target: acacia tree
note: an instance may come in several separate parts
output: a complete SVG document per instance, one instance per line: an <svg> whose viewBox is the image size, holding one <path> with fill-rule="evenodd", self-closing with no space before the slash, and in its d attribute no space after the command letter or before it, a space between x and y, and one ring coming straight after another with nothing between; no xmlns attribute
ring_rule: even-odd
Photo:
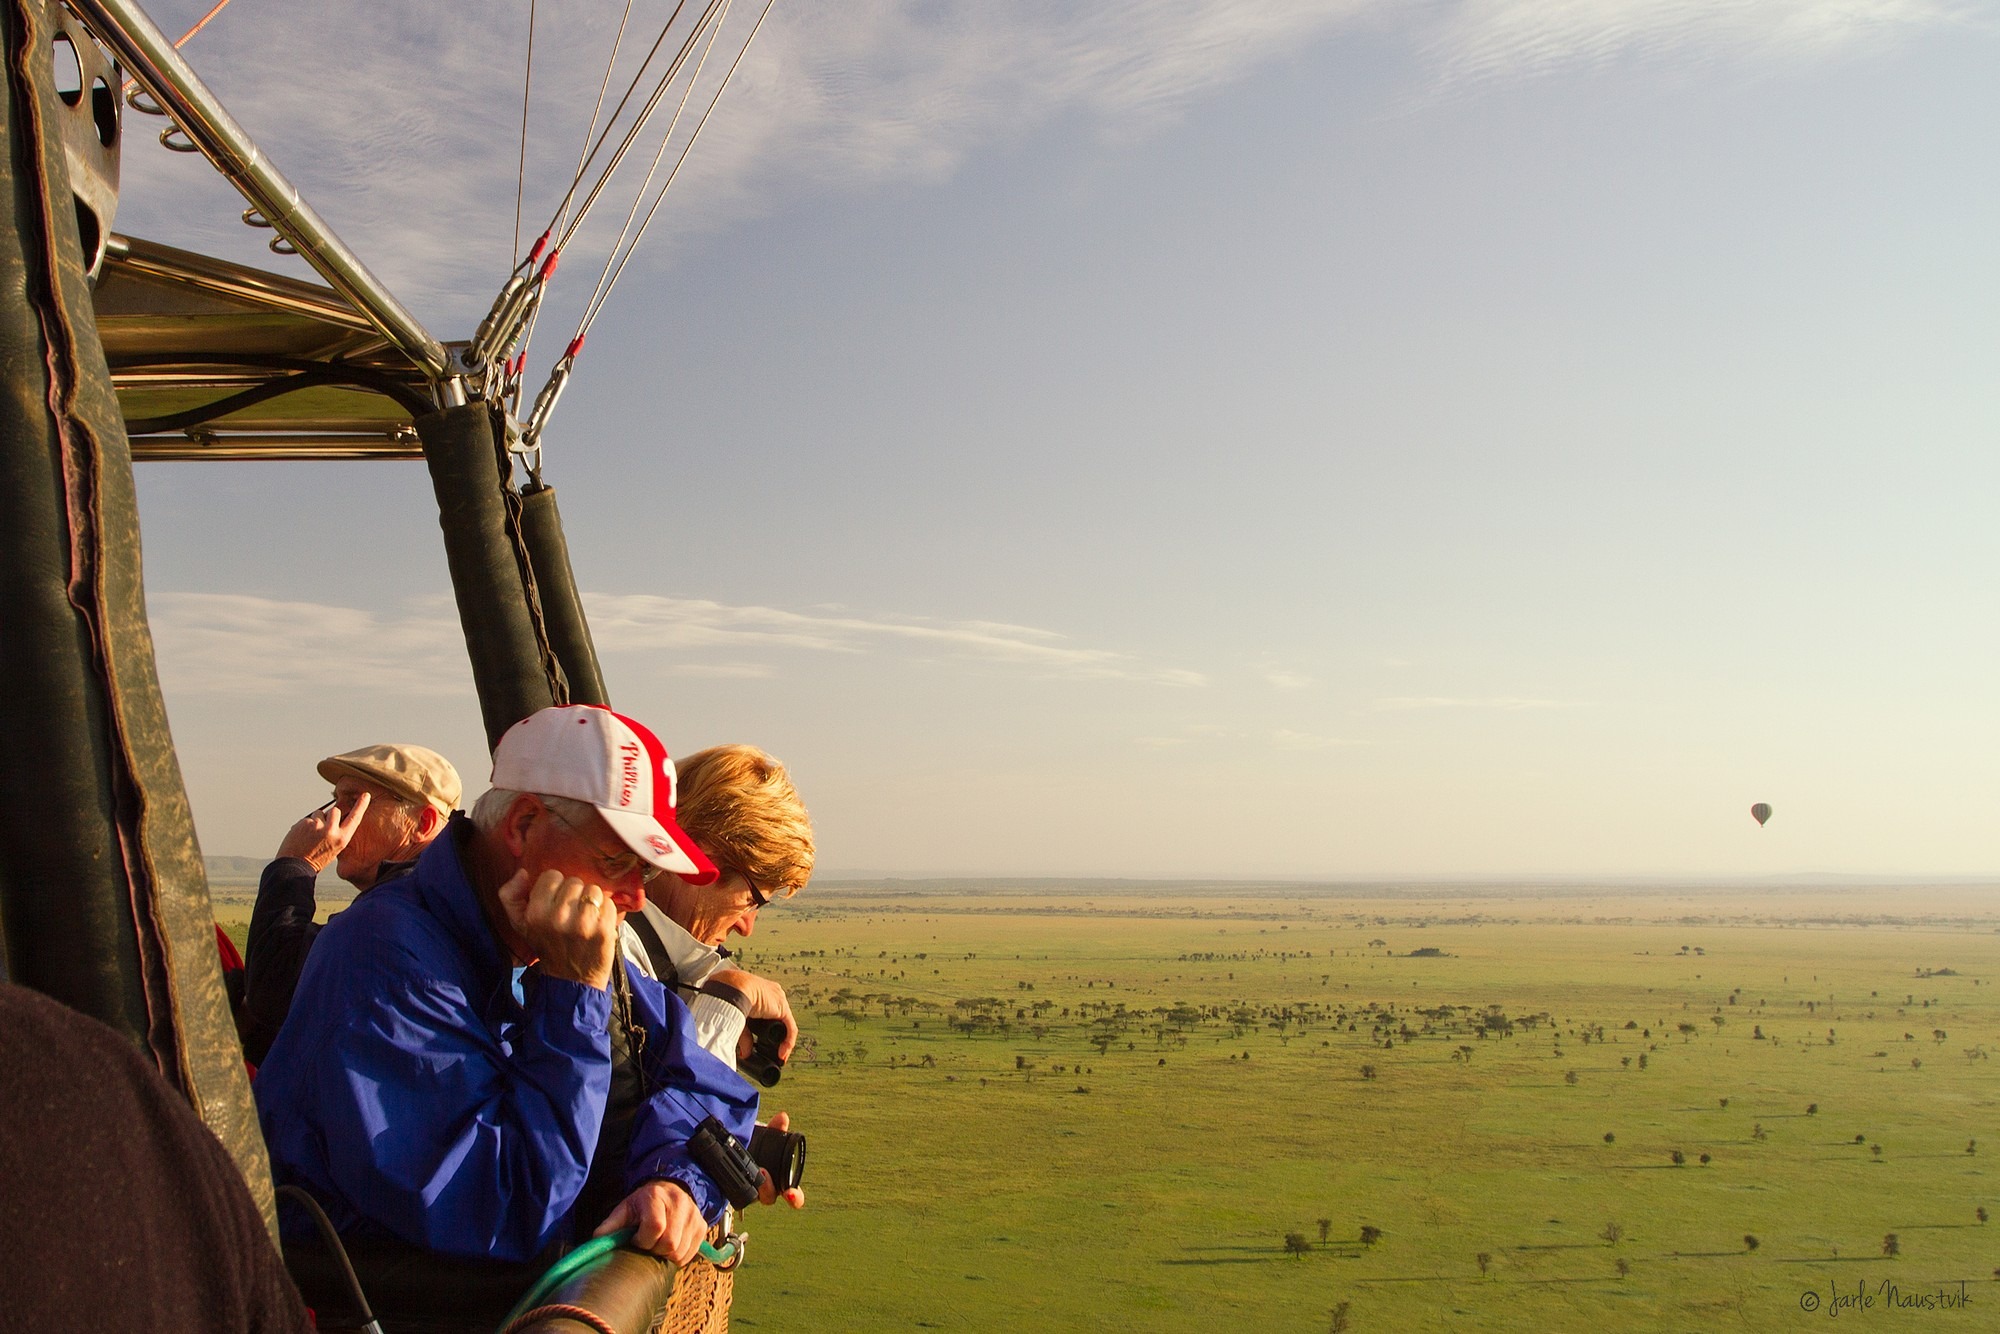
<svg viewBox="0 0 2000 1334"><path fill-rule="evenodd" d="M1328 1244L1332 1222L1330 1218L1321 1218L1316 1221L1319 1237L1319 1243L1323 1246Z"/></svg>
<svg viewBox="0 0 2000 1334"><path fill-rule="evenodd" d="M1372 1247L1380 1240L1383 1234L1381 1229L1372 1225L1363 1225L1360 1230L1359 1239L1362 1245Z"/></svg>
<svg viewBox="0 0 2000 1334"><path fill-rule="evenodd" d="M1489 1274L1493 1256L1487 1252L1478 1252L1475 1257L1475 1262L1482 1276Z"/></svg>
<svg viewBox="0 0 2000 1334"><path fill-rule="evenodd" d="M1300 1258L1309 1253L1311 1246L1305 1234L1297 1232L1287 1232L1284 1238L1284 1251L1296 1258Z"/></svg>

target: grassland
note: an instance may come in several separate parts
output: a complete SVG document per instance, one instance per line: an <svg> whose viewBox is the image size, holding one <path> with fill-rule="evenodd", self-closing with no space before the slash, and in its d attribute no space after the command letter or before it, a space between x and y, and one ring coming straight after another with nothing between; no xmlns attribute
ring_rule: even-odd
<svg viewBox="0 0 2000 1334"><path fill-rule="evenodd" d="M1341 1302L1352 1330L1687 1330L1811 1328L1860 1283L1877 1305L1835 1317L1976 1330L2000 1319L2000 1232L1975 1213L2000 1208L1990 1155L1999 1154L2000 900L1987 892L1730 894L1354 900L1319 894L1059 893L1033 887L981 895L822 890L767 914L748 958L794 991L811 1042L766 1106L790 1110L811 1139L808 1210L754 1218L752 1259L739 1281L736 1324L747 1329L1327 1330ZM1891 1309L1885 1279L1906 1299L1967 1281L1968 1309Z"/></svg>
<svg viewBox="0 0 2000 1334"><path fill-rule="evenodd" d="M2000 1153L2000 894L1979 890L1342 897L1330 891L1024 887L980 893L821 887L766 913L747 963L787 982L807 1039L766 1108L789 1110L810 1139L807 1211L756 1213L734 1321L743 1330L1329 1330L1342 1303L1350 1330L1672 1330L1816 1328L1823 1319L1963 1330L2000 1327L2000 1230L1976 1213L2000 1209L1991 1157ZM1964 1293L1968 1307L1896 1308L1885 1280L1904 1301ZM1874 1306L1837 1307L1861 1291Z"/></svg>

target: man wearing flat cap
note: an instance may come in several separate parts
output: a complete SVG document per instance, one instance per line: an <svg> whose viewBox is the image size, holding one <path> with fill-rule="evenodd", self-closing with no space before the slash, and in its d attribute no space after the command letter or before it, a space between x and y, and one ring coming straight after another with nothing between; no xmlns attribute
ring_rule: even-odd
<svg viewBox="0 0 2000 1334"><path fill-rule="evenodd" d="M295 823L262 876L247 939L244 1006L239 1027L248 1061L260 1065L289 1012L300 973L317 932L315 889L317 875L331 862L340 877L362 892L406 870L445 826L463 794L460 777L448 760L428 748L406 744L379 744L329 757L318 763L318 774L334 786L331 800Z"/></svg>

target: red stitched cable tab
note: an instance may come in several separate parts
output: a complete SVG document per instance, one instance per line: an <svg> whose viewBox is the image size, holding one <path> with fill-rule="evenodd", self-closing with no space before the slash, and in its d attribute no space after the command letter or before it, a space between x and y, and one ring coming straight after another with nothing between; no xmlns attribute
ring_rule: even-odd
<svg viewBox="0 0 2000 1334"><path fill-rule="evenodd" d="M556 269L561 255L560 249L551 252L546 262L540 271L537 281L546 283Z"/></svg>
<svg viewBox="0 0 2000 1334"><path fill-rule="evenodd" d="M564 355L568 358L574 359L580 352L584 345L587 335L579 334L568 346Z"/></svg>

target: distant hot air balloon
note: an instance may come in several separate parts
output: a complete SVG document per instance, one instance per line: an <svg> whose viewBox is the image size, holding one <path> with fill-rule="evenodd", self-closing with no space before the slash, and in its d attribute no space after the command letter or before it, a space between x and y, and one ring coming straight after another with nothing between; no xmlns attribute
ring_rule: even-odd
<svg viewBox="0 0 2000 1334"><path fill-rule="evenodd" d="M1767 803L1760 802L1753 805L1749 810L1753 817L1761 827L1767 822L1772 813L1772 807Z"/></svg>

